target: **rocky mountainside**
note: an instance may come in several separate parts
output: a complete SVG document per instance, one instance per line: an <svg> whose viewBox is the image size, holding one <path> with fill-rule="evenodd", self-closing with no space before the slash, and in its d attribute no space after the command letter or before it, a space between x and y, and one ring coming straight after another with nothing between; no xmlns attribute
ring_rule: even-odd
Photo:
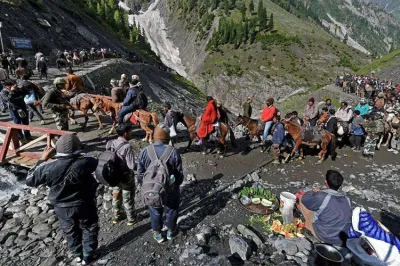
<svg viewBox="0 0 400 266"><path fill-rule="evenodd" d="M400 71L400 49L398 49L380 58L364 67L358 71L358 74L370 75L370 74L378 76L382 79L393 79L395 83L399 83Z"/></svg>
<svg viewBox="0 0 400 266"><path fill-rule="evenodd" d="M400 4L398 0L363 0L364 2L369 3L376 4L384 8L387 12L391 14L400 21Z"/></svg>
<svg viewBox="0 0 400 266"><path fill-rule="evenodd" d="M331 81L336 74L355 71L369 61L368 55L347 45L330 34L319 24L307 18L297 17L271 1L264 0L260 9L260 1L213 1L209 0L195 1L159 0L143 1L129 0L124 2L136 11L135 22L143 29L152 48L165 64L192 81L206 93L217 97L225 106L238 111L247 97L252 96L256 98L255 109L261 109L267 98L272 96L281 101L296 92L319 88Z"/></svg>

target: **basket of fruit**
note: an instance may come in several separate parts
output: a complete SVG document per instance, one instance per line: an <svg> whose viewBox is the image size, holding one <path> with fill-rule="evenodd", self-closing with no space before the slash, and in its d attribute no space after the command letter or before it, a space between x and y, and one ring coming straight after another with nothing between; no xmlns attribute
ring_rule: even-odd
<svg viewBox="0 0 400 266"><path fill-rule="evenodd" d="M276 212L279 208L279 201L276 195L273 194L271 190L266 189L259 187L244 187L240 192L238 197L240 205L247 210L253 213L264 215L267 215Z"/></svg>

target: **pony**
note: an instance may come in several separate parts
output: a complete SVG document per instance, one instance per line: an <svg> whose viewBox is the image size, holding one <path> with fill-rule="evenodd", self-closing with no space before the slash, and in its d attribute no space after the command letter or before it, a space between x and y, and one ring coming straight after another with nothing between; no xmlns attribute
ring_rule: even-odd
<svg viewBox="0 0 400 266"><path fill-rule="evenodd" d="M242 116L239 114L234 123L235 126L242 125L248 129L250 134L250 140L253 141L254 137L258 137L257 138L260 143L262 141L261 136L263 132L261 131L258 120L249 118Z"/></svg>
<svg viewBox="0 0 400 266"><path fill-rule="evenodd" d="M101 129L104 128L99 115L97 112L98 107L95 103L95 99L91 96L87 94L81 96L78 95L71 99L69 103L72 108L72 114L68 116L69 120L70 120L71 124L77 124L76 120L74 118L74 111L76 110L80 110L84 116L85 120L84 124L81 125L81 129L84 130L86 127L89 119L88 115L88 111L91 110L97 119L97 120L99 124L99 128L97 129ZM75 97L80 97L79 102L74 99Z"/></svg>
<svg viewBox="0 0 400 266"><path fill-rule="evenodd" d="M290 154L292 158L295 154L296 150L300 150L300 159L302 159L304 155L303 152L303 144L310 147L314 147L319 145L321 146L321 150L318 155L319 160L318 163L322 163L326 158L327 153L328 155L328 148L330 144L330 152L333 161L337 157L336 150L336 136L327 131L323 130L321 131L321 135L322 139L318 141L304 141L303 136L302 128L296 123L290 120L290 117L286 116L286 118L281 122L284 124L285 128L289 133L295 142L295 146Z"/></svg>
<svg viewBox="0 0 400 266"><path fill-rule="evenodd" d="M111 130L110 129L109 134L112 134L115 130L115 126L118 120L118 113L121 109L122 107L121 103L118 103L114 102L109 98L105 96L99 96L95 98L95 105L103 114L110 113L110 116L113 122Z"/></svg>
<svg viewBox="0 0 400 266"><path fill-rule="evenodd" d="M226 138L229 133L231 143L234 148L237 146L235 137L233 131L229 125L228 120L226 113L221 113L219 131L219 137L216 143L218 148L217 153L220 154L220 158L225 157L227 152L227 145ZM186 150L190 149L190 147L193 141L197 136L197 129L196 124L197 118L192 116L186 115L182 113L178 113L178 122L180 122L188 129L190 137L189 138L189 142ZM204 141L202 145L203 154L206 154L207 147Z"/></svg>
<svg viewBox="0 0 400 266"><path fill-rule="evenodd" d="M157 114L146 110L141 109L136 111L135 111L132 116L134 116L139 123L141 128L146 132L146 135L144 139L142 139L142 142L149 142L151 145L153 142L153 130L148 126L151 124L155 127L159 124L159 120Z"/></svg>

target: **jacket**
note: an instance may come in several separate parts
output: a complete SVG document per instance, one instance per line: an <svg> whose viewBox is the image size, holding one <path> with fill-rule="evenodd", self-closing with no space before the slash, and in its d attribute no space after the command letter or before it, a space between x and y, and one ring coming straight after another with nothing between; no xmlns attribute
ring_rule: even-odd
<svg viewBox="0 0 400 266"><path fill-rule="evenodd" d="M64 96L60 89L54 88L53 88L46 92L46 93L43 99L43 107L51 109L54 112L60 112L67 111L67 109L61 107L61 105L69 103L68 102L64 97Z"/></svg>
<svg viewBox="0 0 400 266"><path fill-rule="evenodd" d="M128 106L132 104L135 100L137 96L137 92L136 88L132 87L131 89L130 87L125 98L123 102L123 106Z"/></svg>
<svg viewBox="0 0 400 266"><path fill-rule="evenodd" d="M27 94L28 93L24 90L20 88L17 88L14 90L9 91L8 98L9 106L10 110L16 111L14 110L21 109L26 110L27 108L24 99Z"/></svg>
<svg viewBox="0 0 400 266"><path fill-rule="evenodd" d="M113 89L112 87L111 93L112 101L118 103L122 102L124 99L124 92L123 88L119 87L114 87Z"/></svg>
<svg viewBox="0 0 400 266"><path fill-rule="evenodd" d="M182 162L180 154L175 150L172 154L167 163L167 166L170 174L175 176L175 186L178 187L182 184L184 176L182 166ZM139 152L138 158L137 179L139 184L143 184L143 177L145 173L151 162L146 147ZM155 151L158 158L160 158L166 149L167 145L161 142L157 141L152 145L154 145Z"/></svg>
<svg viewBox="0 0 400 266"><path fill-rule="evenodd" d="M278 122L275 126L273 131L272 140L273 144L277 144L282 145L285 137L285 130L283 124L280 122Z"/></svg>
<svg viewBox="0 0 400 266"><path fill-rule="evenodd" d="M83 84L82 78L74 74L68 74L66 78L66 90L69 92L79 92L83 90L84 89Z"/></svg>
<svg viewBox="0 0 400 266"><path fill-rule="evenodd" d="M359 110L360 111L360 115L363 116L367 115L370 108L371 107L367 104L363 104L365 105L358 104L355 108L355 110Z"/></svg>
<svg viewBox="0 0 400 266"><path fill-rule="evenodd" d="M338 121L336 117L334 116L330 116L330 117L327 122L326 122L324 126L325 130L326 130L331 133L334 134L336 134L338 126Z"/></svg>
<svg viewBox="0 0 400 266"><path fill-rule="evenodd" d="M276 112L276 108L273 106L267 106L262 110L261 119L263 123L270 121L272 121L274 116L275 116Z"/></svg>
<svg viewBox="0 0 400 266"><path fill-rule="evenodd" d="M201 119L201 122L197 133L199 138L203 138L202 139L207 137L209 133L211 133L214 129L213 123L216 121L217 117L217 111L215 106L215 102L214 100L210 100L207 104L206 109Z"/></svg>
<svg viewBox="0 0 400 266"><path fill-rule="evenodd" d="M251 118L252 112L252 107L250 103L246 102L243 105L243 116L247 118Z"/></svg>
<svg viewBox="0 0 400 266"><path fill-rule="evenodd" d="M349 105L348 107L344 108L339 108L335 115L336 116L338 120L340 120L344 122L349 122L353 116L353 111Z"/></svg>
<svg viewBox="0 0 400 266"><path fill-rule="evenodd" d="M317 192L310 191L302 196L301 203L309 210L313 211L315 217L317 217L313 224L314 231L320 240L329 244L339 245L342 244L340 237L341 232L347 233L351 225L352 211L349 199L344 195L339 192L330 189ZM322 209L324 201L328 195L331 195L326 207Z"/></svg>
<svg viewBox="0 0 400 266"><path fill-rule="evenodd" d="M96 198L96 191L98 184L93 175L92 174L96 169L98 162L94 157L78 155L71 155L67 156L62 156L52 161L39 161L35 168L30 171L27 178L26 183L28 186L35 187L44 184L50 187L50 191L48 197L49 201L55 206L60 207L68 207L79 206L89 202L93 202Z"/></svg>
<svg viewBox="0 0 400 266"><path fill-rule="evenodd" d="M318 117L319 112L318 108L314 103L312 106L306 105L305 109L304 110L304 116L309 118L310 119L314 119Z"/></svg>
<svg viewBox="0 0 400 266"><path fill-rule="evenodd" d="M171 110L167 112L165 118L165 122L166 127L171 128L173 126L174 126L176 130L176 126L178 122L177 113Z"/></svg>

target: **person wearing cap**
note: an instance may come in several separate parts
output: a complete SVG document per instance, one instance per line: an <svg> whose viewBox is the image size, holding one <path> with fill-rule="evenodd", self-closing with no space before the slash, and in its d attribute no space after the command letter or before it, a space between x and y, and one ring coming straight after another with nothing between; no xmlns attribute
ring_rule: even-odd
<svg viewBox="0 0 400 266"><path fill-rule="evenodd" d="M168 229L166 236L168 240L172 240L177 229L177 219L179 214L180 196L180 185L182 184L184 176L183 173L181 156L176 149L173 149L172 153L167 162L167 165L170 175L175 177L175 182L168 187L167 201L164 206L156 207L149 206L151 226L154 233L154 238L158 243L162 243L164 241L164 237L161 232L163 227L163 212L166 211L166 222L165 224ZM166 150L169 142L170 141L169 130L165 125L160 124L154 128L154 137L155 143L141 150L138 157L137 180L141 186L143 182L143 177L147 169L151 165L151 160L149 154L149 149L154 149L156 155L159 159Z"/></svg>
<svg viewBox="0 0 400 266"><path fill-rule="evenodd" d="M285 133L285 129L283 124L281 123L281 119L279 115L275 115L273 119L274 127L273 125L272 144L272 148L274 160L272 163L275 164L280 164L279 158L281 154L281 149L284 148ZM287 162L290 158L290 154L286 154L285 162ZM288 114L288 119L290 118L291 114Z"/></svg>
<svg viewBox="0 0 400 266"><path fill-rule="evenodd" d="M251 118L252 112L252 108L251 104L253 101L254 100L250 97L248 97L246 102L243 105L243 117L247 118Z"/></svg>
<svg viewBox="0 0 400 266"><path fill-rule="evenodd" d="M369 109L370 111L370 106L368 105L366 100L365 98L361 98L359 105L358 103L354 110L356 110L360 111L360 116L364 118L368 113Z"/></svg>
<svg viewBox="0 0 400 266"><path fill-rule="evenodd" d="M265 123L264 131L263 136L263 143L265 143L273 125L273 119L276 114L277 114L277 110L274 105L274 99L272 98L268 98L266 103L266 107L262 110L261 119L262 122Z"/></svg>
<svg viewBox="0 0 400 266"><path fill-rule="evenodd" d="M120 87L124 90L124 94L126 94L126 93L129 88L129 81L126 75L127 74L123 74L122 73L121 78L118 83L118 87Z"/></svg>
<svg viewBox="0 0 400 266"><path fill-rule="evenodd" d="M118 81L115 79L111 79L110 84L112 86L111 93L112 101L116 103L120 103L123 102L124 98L124 89L120 86L119 85Z"/></svg>
<svg viewBox="0 0 400 266"><path fill-rule="evenodd" d="M350 133L351 135L349 139L350 143L351 143L352 149L355 152L360 152L361 150L361 145L364 134L363 123L364 123L364 119L360 116L360 112L359 110L355 110L354 112L354 116L351 125L351 131Z"/></svg>
<svg viewBox="0 0 400 266"><path fill-rule="evenodd" d="M68 111L71 107L68 100L64 98L66 96L62 92L65 88L66 81L62 78L55 78L54 83L55 87L47 91L42 101L43 107L50 109L55 115L54 120L55 118L56 125L58 130L68 130L69 127L68 122Z"/></svg>
<svg viewBox="0 0 400 266"><path fill-rule="evenodd" d="M139 90L141 89L141 84L139 81L139 77L135 75L131 76L136 78L132 79L129 83L130 88L129 88L127 93L123 102L123 105L121 109L118 113L118 124L122 124L125 116L126 115L135 111L136 111L137 107L135 105L135 101L139 94Z"/></svg>
<svg viewBox="0 0 400 266"><path fill-rule="evenodd" d="M121 168L124 169L124 175L121 182L117 186L112 188L113 192L113 196L112 205L114 217L112 221L113 224L117 224L122 218L121 211L123 203L127 219L127 225L131 226L137 223L137 219L135 211L135 188L136 190L134 174L135 161L133 149L129 142L132 138L133 125L125 123L118 126L116 130L118 137L117 139L108 141L106 145L106 150L110 150L115 151L121 163Z"/></svg>
<svg viewBox="0 0 400 266"><path fill-rule="evenodd" d="M46 185L50 188L48 199L53 206L55 213L59 220L60 226L64 233L69 249L75 257L76 263L81 263L85 265L91 262L94 257L94 253L98 246L98 234L99 230L97 210L96 191L98 183L92 174L95 170L99 161L94 157L85 155L80 152L82 146L78 137L73 134L68 134L60 137L56 144L55 150L50 147L46 148L42 156L35 167L29 171L26 181L26 185L32 187L37 187L41 185Z"/></svg>
<svg viewBox="0 0 400 266"><path fill-rule="evenodd" d="M309 126L312 127L314 127L315 126L318 119L319 114L319 110L317 106L315 104L315 100L314 98L310 98L308 102L308 103L304 109L303 119L305 122L309 122Z"/></svg>

